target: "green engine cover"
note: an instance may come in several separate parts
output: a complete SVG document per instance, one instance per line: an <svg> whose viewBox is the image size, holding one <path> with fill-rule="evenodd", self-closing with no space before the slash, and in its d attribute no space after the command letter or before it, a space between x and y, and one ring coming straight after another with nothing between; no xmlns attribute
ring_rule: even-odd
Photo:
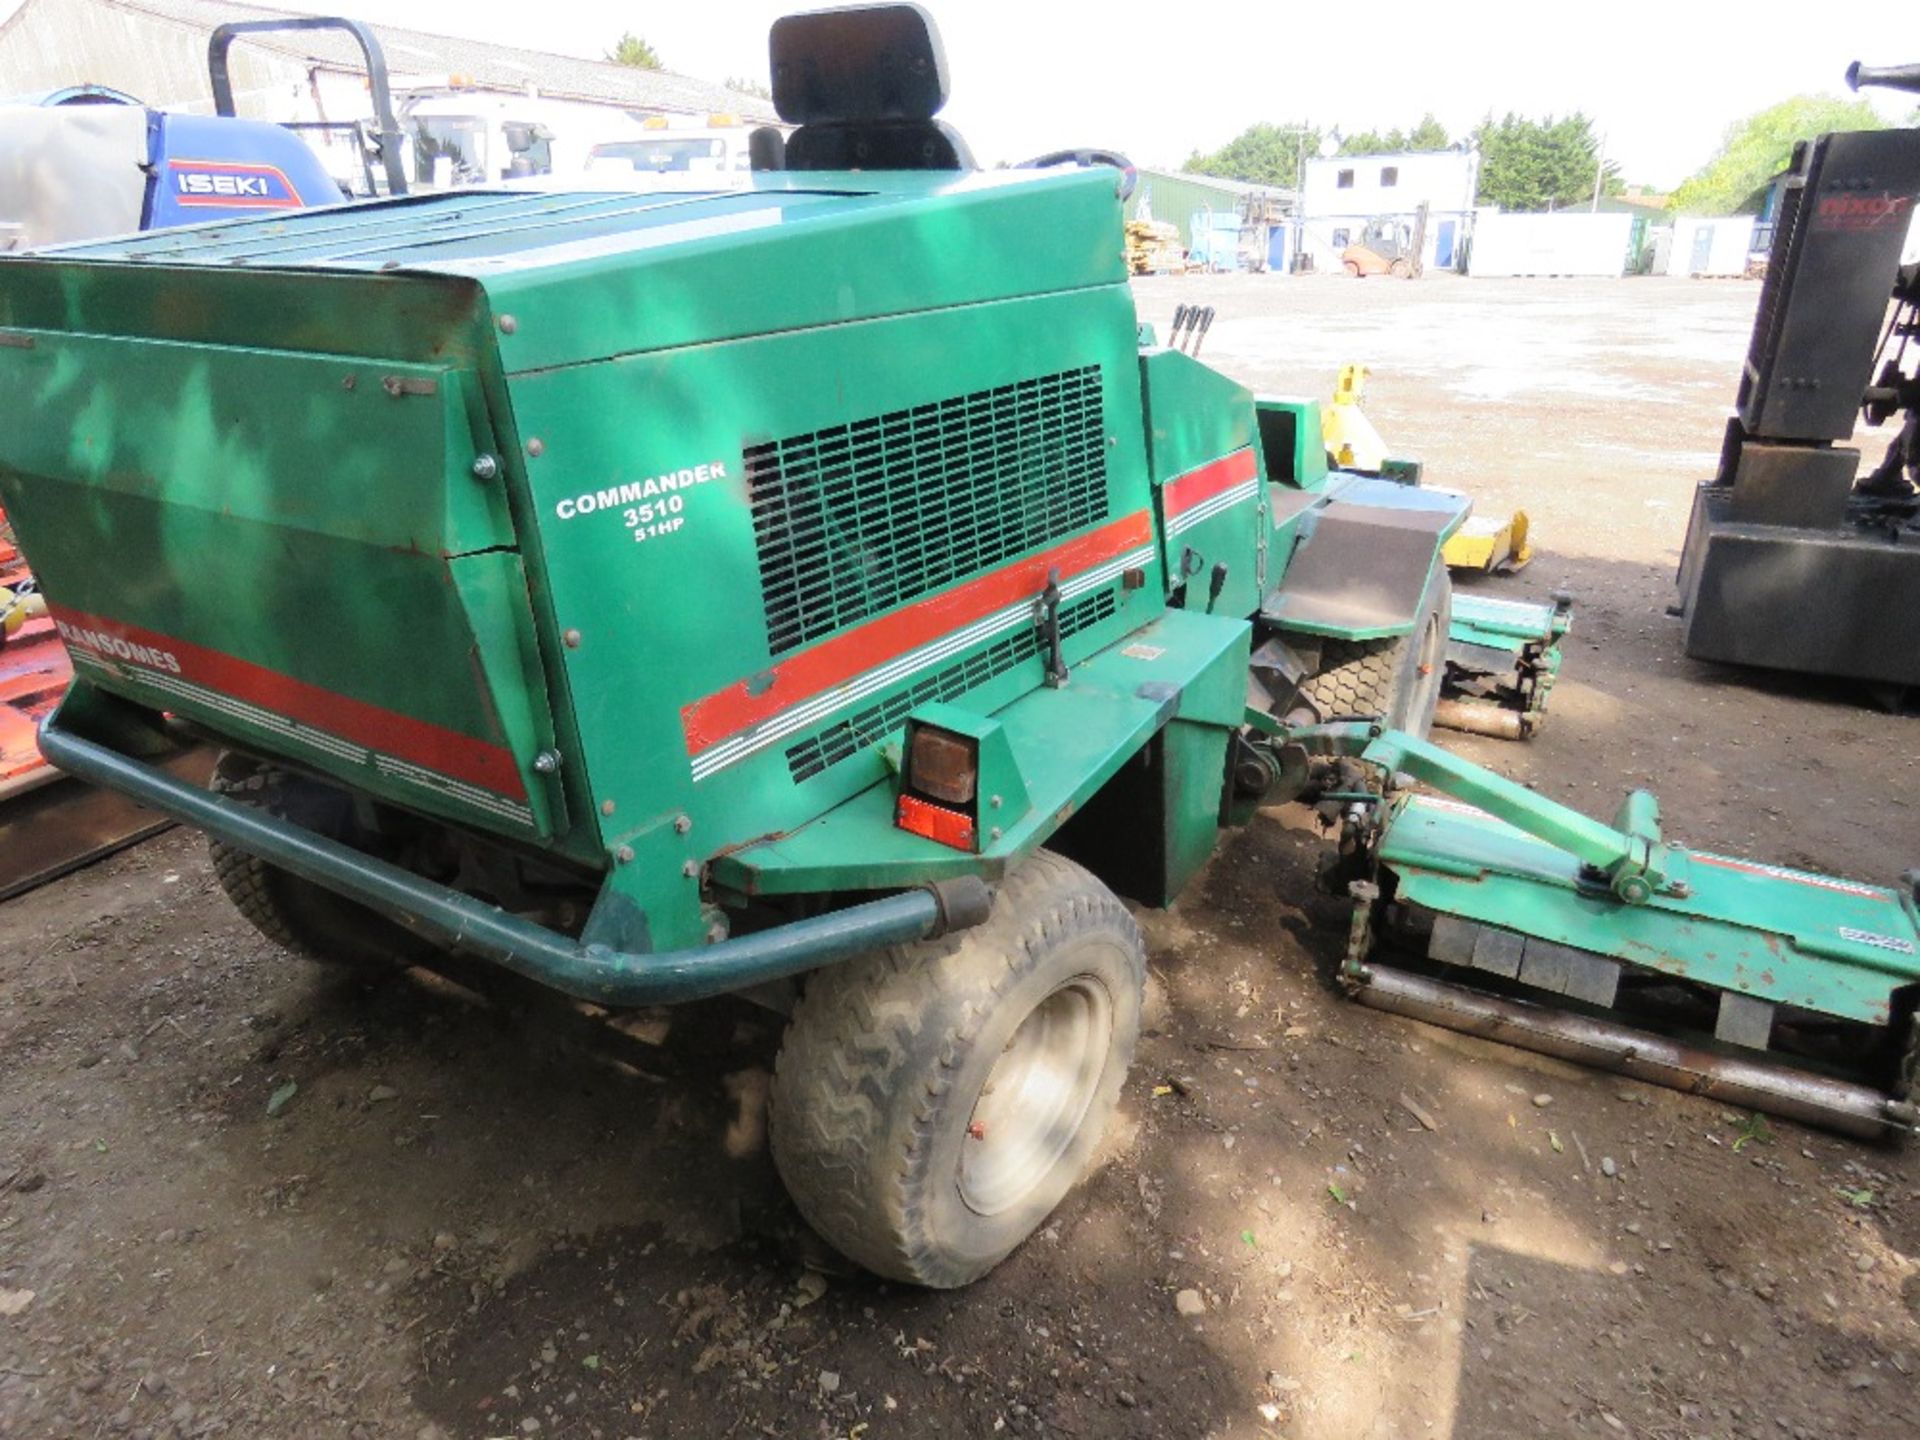
<svg viewBox="0 0 1920 1440"><path fill-rule="evenodd" d="M0 496L17 524L82 679L205 724L242 744L342 775L415 808L519 836L552 837L565 825L561 797L532 768L554 738L535 647L527 589L505 495L472 479L475 456L494 449L479 375L449 352L438 360L362 355L108 333L78 327L13 330L0 352L0 383L34 418L0 435ZM172 300L187 315L219 300L193 271L169 278ZM29 318L52 266L25 266L22 292L8 289L10 319ZM399 288L391 282L362 280L367 305Z"/></svg>
<svg viewBox="0 0 1920 1440"><path fill-rule="evenodd" d="M149 236L0 262L0 385L31 398L35 422L0 432L0 487L91 684L185 715L252 750L284 755L386 800L541 846L599 870L641 910L655 947L694 943L707 933L701 890L719 858L803 826L889 779L885 753L915 706L948 701L991 714L1042 686L1045 667L1035 605L1055 585L1063 658L1078 665L1165 613L1161 519L1111 170L952 174L757 175L741 187L705 193L463 193ZM1194 467L1235 455L1236 504L1256 490L1250 414ZM1257 602L1250 530L1242 526L1223 621ZM1182 684L1237 634L1234 621L1168 670Z"/></svg>

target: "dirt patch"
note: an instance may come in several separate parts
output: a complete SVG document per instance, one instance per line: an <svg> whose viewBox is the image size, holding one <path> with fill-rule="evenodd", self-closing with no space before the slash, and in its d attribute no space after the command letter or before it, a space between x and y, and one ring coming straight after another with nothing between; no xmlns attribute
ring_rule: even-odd
<svg viewBox="0 0 1920 1440"><path fill-rule="evenodd" d="M1143 917L1167 1005L1140 1058L1102 1166L1037 1238L979 1286L953 1296L907 1291L844 1272L803 1231L742 1114L778 1035L754 1012L711 1006L679 1016L671 1066L556 1009L409 980L368 988L300 967L251 934L217 894L198 842L176 833L6 906L0 938L0 1436L631 1437L1012 1435L1293 1437L1906 1435L1920 1399L1920 1169L1914 1160L1777 1123L1755 1138L1744 1115L1351 1008L1323 980L1343 941L1344 910L1313 891L1318 844L1301 814L1279 810L1238 833L1176 908ZM1207 357L1260 389L1323 392L1343 359L1376 366L1368 410L1381 430L1493 510L1524 503L1544 546L1539 562L1491 592L1537 598L1568 583L1580 607L1551 725L1529 746L1461 740L1462 752L1603 815L1632 784L1659 791L1672 832L1690 842L1883 881L1920 859L1912 726L1838 687L1741 676L1685 661L1665 607L1691 485L1709 470L1757 290L1745 284L1223 280L1143 283L1143 311L1163 323L1180 300L1217 306Z"/></svg>

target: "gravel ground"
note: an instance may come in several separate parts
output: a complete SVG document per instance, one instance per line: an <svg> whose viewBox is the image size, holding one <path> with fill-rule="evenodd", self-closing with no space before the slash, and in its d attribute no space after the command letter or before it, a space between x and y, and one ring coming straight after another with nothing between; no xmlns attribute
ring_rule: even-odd
<svg viewBox="0 0 1920 1440"><path fill-rule="evenodd" d="M1908 1436L1920 1397L1920 1163L1781 1123L1761 1130L1715 1104L1580 1071L1347 1006L1320 979L1343 942L1344 910L1311 890L1316 841L1303 814L1279 808L1237 834L1174 909L1142 915L1163 997L1100 1167L1045 1230L984 1282L960 1294L916 1293L847 1273L803 1230L771 1173L759 1114L776 1027L746 1007L707 1006L607 1029L548 1002L413 977L370 988L304 968L256 937L227 908L195 838L177 832L5 906L0 922L0 1434L9 1437L864 1437L1009 1434L1101 1437ZM1361 282L1230 277L1142 282L1142 313L1164 323L1181 300L1217 306L1207 357L1258 389L1323 393L1343 360L1374 366L1367 411L1385 435L1492 511L1524 504L1543 544L1533 568L1485 587L1535 599L1567 584L1580 606L1551 725L1529 746L1460 740L1462 752L1603 814L1629 785L1655 787L1679 839L1882 881L1920 859L1912 725L1837 686L1735 674L1686 661L1664 610L1692 484L1710 470L1758 289L1744 282Z"/></svg>

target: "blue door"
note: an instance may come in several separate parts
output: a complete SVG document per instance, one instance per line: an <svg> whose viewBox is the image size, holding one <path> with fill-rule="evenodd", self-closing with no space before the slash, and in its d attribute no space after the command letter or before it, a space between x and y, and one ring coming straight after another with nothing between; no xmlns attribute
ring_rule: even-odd
<svg viewBox="0 0 1920 1440"><path fill-rule="evenodd" d="M1435 245L1434 266L1438 269L1451 269L1454 263L1456 220L1446 219L1439 223Z"/></svg>
<svg viewBox="0 0 1920 1440"><path fill-rule="evenodd" d="M1701 223L1696 225L1692 239L1689 273L1696 275L1703 274L1710 268L1712 247L1714 239L1714 227L1709 223Z"/></svg>

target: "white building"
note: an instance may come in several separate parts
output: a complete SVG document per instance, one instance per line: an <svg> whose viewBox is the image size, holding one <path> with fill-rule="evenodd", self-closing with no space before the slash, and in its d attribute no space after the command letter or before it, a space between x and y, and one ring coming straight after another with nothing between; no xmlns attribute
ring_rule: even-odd
<svg viewBox="0 0 1920 1440"><path fill-rule="evenodd" d="M1359 240L1370 220L1389 217L1411 223L1420 205L1429 207L1423 261L1429 269L1455 269L1460 265L1472 223L1480 159L1477 150L1446 151L1335 157L1308 160L1302 198L1304 227L1302 246L1318 271L1338 271L1345 246Z"/></svg>

